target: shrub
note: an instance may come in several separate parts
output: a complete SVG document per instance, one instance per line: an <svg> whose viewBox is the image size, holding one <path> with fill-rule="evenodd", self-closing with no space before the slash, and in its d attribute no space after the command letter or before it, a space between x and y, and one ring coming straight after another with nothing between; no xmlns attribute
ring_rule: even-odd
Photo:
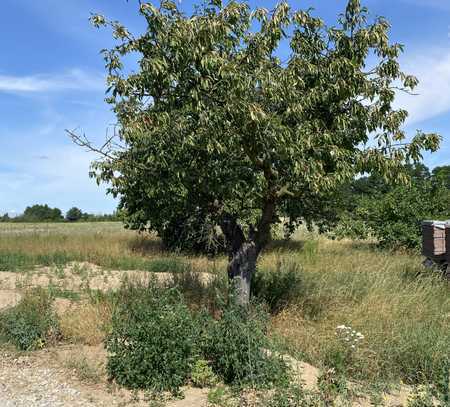
<svg viewBox="0 0 450 407"><path fill-rule="evenodd" d="M198 359L195 363L192 369L191 376L191 380L194 386L201 388L214 386L218 381L218 379L209 365L207 361L203 359Z"/></svg>
<svg viewBox="0 0 450 407"><path fill-rule="evenodd" d="M211 367L226 383L241 386L249 385L267 387L271 386L286 379L288 370L285 362L274 351L273 346L266 335L268 317L257 306L249 309L244 309L232 301L224 308L220 320L212 322L204 334L202 348L205 358L211 361Z"/></svg>
<svg viewBox="0 0 450 407"><path fill-rule="evenodd" d="M195 355L196 322L177 290L172 288L164 289L157 286L156 282L152 279L147 285L136 283L125 283L120 292L117 307L113 314L111 333L107 339L106 346L108 352L107 373L119 384L132 389L149 389L157 391L171 391L176 393L188 378Z"/></svg>
<svg viewBox="0 0 450 407"><path fill-rule="evenodd" d="M376 237L382 246L392 248L419 248L421 243L421 222L425 219L447 219L450 214L450 191L441 185L437 185L429 181L415 181L410 187L398 186L385 193L380 193L355 199L357 206L351 213L345 214L335 232L338 237L366 238L370 235Z"/></svg>
<svg viewBox="0 0 450 407"><path fill-rule="evenodd" d="M7 341L13 343L19 350L33 350L45 346L49 341L57 336L59 331L57 319L52 307L53 299L47 291L42 289L34 289L27 292L17 306L9 309L0 314L0 335Z"/></svg>

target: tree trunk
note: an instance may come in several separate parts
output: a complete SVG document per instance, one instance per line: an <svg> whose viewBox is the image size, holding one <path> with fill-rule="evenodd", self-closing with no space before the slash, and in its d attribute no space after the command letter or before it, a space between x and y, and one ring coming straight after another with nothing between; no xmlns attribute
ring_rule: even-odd
<svg viewBox="0 0 450 407"><path fill-rule="evenodd" d="M231 257L228 266L228 276L233 287L236 291L237 301L241 306L247 306L250 299L251 280L256 268L256 263L258 255L255 243L251 242L244 242L241 246Z"/></svg>
<svg viewBox="0 0 450 407"><path fill-rule="evenodd" d="M229 253L228 275L231 285L236 289L237 301L243 306L249 305L251 284L252 276L256 269L257 258L270 239L270 228L275 212L275 199L266 199L261 217L256 230L251 224L247 239L245 236L242 228L237 222L235 217L228 215L224 215L220 225L227 242Z"/></svg>

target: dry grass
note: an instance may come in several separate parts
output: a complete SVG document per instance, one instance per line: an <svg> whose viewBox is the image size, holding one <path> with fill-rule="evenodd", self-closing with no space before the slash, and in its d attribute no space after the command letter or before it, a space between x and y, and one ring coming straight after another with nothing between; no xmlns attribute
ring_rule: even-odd
<svg viewBox="0 0 450 407"><path fill-rule="evenodd" d="M60 330L65 340L74 343L86 345L97 345L102 343L104 339L111 321L112 307L110 303L103 301L101 302L89 302L74 306L63 313L60 317Z"/></svg>
<svg viewBox="0 0 450 407"><path fill-rule="evenodd" d="M120 222L102 222L98 223L50 224L0 223L0 271L6 271L27 270L36 265L46 266L63 265L74 261L92 263L107 269L161 271L180 271L186 265L193 267L197 271L207 271L225 264L225 258L210 259L204 256L188 256L178 255L164 251L159 240L153 236L139 234L134 231L125 230Z"/></svg>
<svg viewBox="0 0 450 407"><path fill-rule="evenodd" d="M381 252L366 244L356 244L352 242L335 242L318 238L315 256L303 251L279 254L286 261L302 265L301 271L306 289L302 290L303 295L273 318L273 330L289 340L295 349L316 365L342 368L348 374L355 378L375 381L401 378L409 383L435 379L439 367L450 358L450 285L438 276L424 270L420 264L422 260L418 255ZM335 334L337 325L348 325L365 335L361 347L342 362L338 353L343 353L342 346ZM266 257L266 267L273 267L274 262L281 261L273 257L269 264Z"/></svg>
<svg viewBox="0 0 450 407"><path fill-rule="evenodd" d="M411 382L434 380L440 365L450 357L450 284L422 269L420 256L409 253L391 253L377 250L372 242L332 241L303 231L298 233L292 242L276 242L261 256L258 273L273 272L277 280L289 267L301 276L292 285L288 279L285 286L295 293L272 319L272 334L284 336L291 349L307 361L319 367L336 366L350 377L375 382L401 379ZM0 270L10 270L11 265L20 270L32 266L38 259L53 262L86 261L117 270L141 269L151 271L176 271L180 274L175 280L185 292L190 302L199 302L210 307L215 291L223 289L223 278L215 281L212 287L205 286L190 275L191 270L216 274L223 277L225 273L226 257L213 258L176 255L162 251L159 241L153 237L144 237L130 231L126 231L117 223L96 224L60 224L52 225L0 224ZM62 317L61 328L65 337L74 342L86 344L98 344L103 340L107 323L111 315L109 303L93 301L68 310ZM335 327L342 324L349 325L366 336L359 349L344 357L342 347L335 335Z"/></svg>

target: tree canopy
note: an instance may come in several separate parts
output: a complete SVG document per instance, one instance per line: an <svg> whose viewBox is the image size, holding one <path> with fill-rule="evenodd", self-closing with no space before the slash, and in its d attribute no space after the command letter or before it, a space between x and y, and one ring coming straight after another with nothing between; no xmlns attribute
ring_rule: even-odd
<svg viewBox="0 0 450 407"><path fill-rule="evenodd" d="M67 211L66 216L66 220L71 221L71 222L80 220L83 216L83 212L78 208L77 207L73 207Z"/></svg>
<svg viewBox="0 0 450 407"><path fill-rule="evenodd" d="M450 189L450 165L446 165L442 166L439 166L434 168L432 172L435 179L441 182L445 185L447 189Z"/></svg>
<svg viewBox="0 0 450 407"><path fill-rule="evenodd" d="M30 206L26 208L22 216L23 220L28 222L51 221L59 221L63 219L62 213L60 209L56 208L50 208L47 204L43 205L37 204L36 205Z"/></svg>
<svg viewBox="0 0 450 407"><path fill-rule="evenodd" d="M294 10L284 0L272 10L261 8L252 10L247 2L212 0L200 4L191 16L184 14L173 1L161 1L159 6L141 1L139 12L147 23L145 32L136 36L121 24L96 14L91 18L95 26L111 26L118 45L103 52L108 72L108 99L118 119L116 138L110 137L103 148L97 149L83 136L71 133L74 141L102 153L104 158L95 163L92 174L109 183L111 193L120 196L120 206L132 228L155 230L161 234L170 221L185 213L201 213L215 224L220 225L227 241L230 254L229 275L247 282L241 287L245 298L258 255L269 241L271 225L279 221L281 215L288 217L292 223L317 212L315 204L340 185L361 173L377 173L385 179L408 180L403 167L408 160L420 160L423 149L434 151L439 145L439 135L419 132L409 140L402 128L408 112L392 107L397 91L412 91L419 80L402 72L398 60L404 46L389 41L389 24L382 16L372 19L359 0L350 0L334 26L328 26L308 10ZM139 67L131 73L123 60L130 54L137 55Z"/></svg>
<svg viewBox="0 0 450 407"><path fill-rule="evenodd" d="M376 176L363 177L354 181L340 192L341 196L337 227L332 232L337 237L366 238L370 236L376 238L380 245L392 248L411 248L418 249L421 244L421 222L426 219L439 220L445 220L450 219L450 191L441 178L441 173L438 167L431 172L424 164L406 166L412 182L408 185L390 185Z"/></svg>

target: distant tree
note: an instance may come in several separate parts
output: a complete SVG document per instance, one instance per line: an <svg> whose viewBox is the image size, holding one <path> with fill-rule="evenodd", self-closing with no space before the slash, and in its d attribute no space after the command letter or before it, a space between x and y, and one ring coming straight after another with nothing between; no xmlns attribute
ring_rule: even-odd
<svg viewBox="0 0 450 407"><path fill-rule="evenodd" d="M408 248L419 248L421 243L421 222L426 219L443 220L450 219L450 191L441 184L436 185L428 180L414 182L409 186L397 186L387 193L363 198L356 210L357 216L365 221L382 246L393 248L403 247Z"/></svg>
<svg viewBox="0 0 450 407"><path fill-rule="evenodd" d="M72 207L74 208L69 209L66 214L66 220L73 222L81 219L83 215L82 211L76 207Z"/></svg>
<svg viewBox="0 0 450 407"><path fill-rule="evenodd" d="M109 221L111 222L120 221L121 219L118 212L117 213L116 211L111 214L102 214L82 213L81 221L91 222L104 222Z"/></svg>
<svg viewBox="0 0 450 407"><path fill-rule="evenodd" d="M340 220L334 232L336 235L354 238L365 238L371 235L377 238L382 246L394 248L419 248L421 241L421 222L426 219L444 220L450 218L450 190L446 188L443 182L436 182L436 175L431 175L429 169L422 163L406 165L406 170L411 178L411 183L407 185L391 185L375 176L366 177L353 181L350 187L346 189L345 204L340 216Z"/></svg>
<svg viewBox="0 0 450 407"><path fill-rule="evenodd" d="M389 43L389 24L383 17L370 21L367 9L362 7L359 0L351 0L335 26L330 27L307 11L295 11L283 0L271 12L261 8L251 10L247 2L212 0L203 2L190 17L180 11L175 1L164 0L158 6L140 1L140 13L148 26L140 36L133 36L125 26L99 15L93 16L92 21L96 26L110 25L119 44L104 54L108 71L109 102L118 118L117 139L109 139L103 148L97 148L82 136L72 133L74 142L103 154L104 159L94 164L93 174L110 184L109 191L119 197L129 227L163 233L166 226L182 213L205 212L213 223L220 226L226 239L229 255L228 273L238 290L240 301L244 304L249 301L250 283L259 255L269 241L272 226L288 215L292 225L304 216L305 210L318 214L307 200L326 195L361 173L378 173L383 177L405 181L404 162L409 159L418 160L423 150L435 150L439 143L439 135L419 133L407 144L402 128L407 116L406 110L394 110L393 103L397 90L411 91L417 84L417 79L402 72L398 60L403 48L400 44ZM137 70L122 69L129 54L138 60Z"/></svg>
<svg viewBox="0 0 450 407"><path fill-rule="evenodd" d="M23 214L20 218L20 220L28 222L53 221L59 221L63 220L63 216L61 210L57 208L50 208L47 204L43 205L37 204L26 208Z"/></svg>
<svg viewBox="0 0 450 407"><path fill-rule="evenodd" d="M11 220L11 218L10 218L8 213L5 213L4 215L0 217L0 222L10 222Z"/></svg>
<svg viewBox="0 0 450 407"><path fill-rule="evenodd" d="M450 165L445 165L447 166L439 166L434 168L432 172L433 176L433 178L437 181L443 183L449 190L450 188Z"/></svg>

